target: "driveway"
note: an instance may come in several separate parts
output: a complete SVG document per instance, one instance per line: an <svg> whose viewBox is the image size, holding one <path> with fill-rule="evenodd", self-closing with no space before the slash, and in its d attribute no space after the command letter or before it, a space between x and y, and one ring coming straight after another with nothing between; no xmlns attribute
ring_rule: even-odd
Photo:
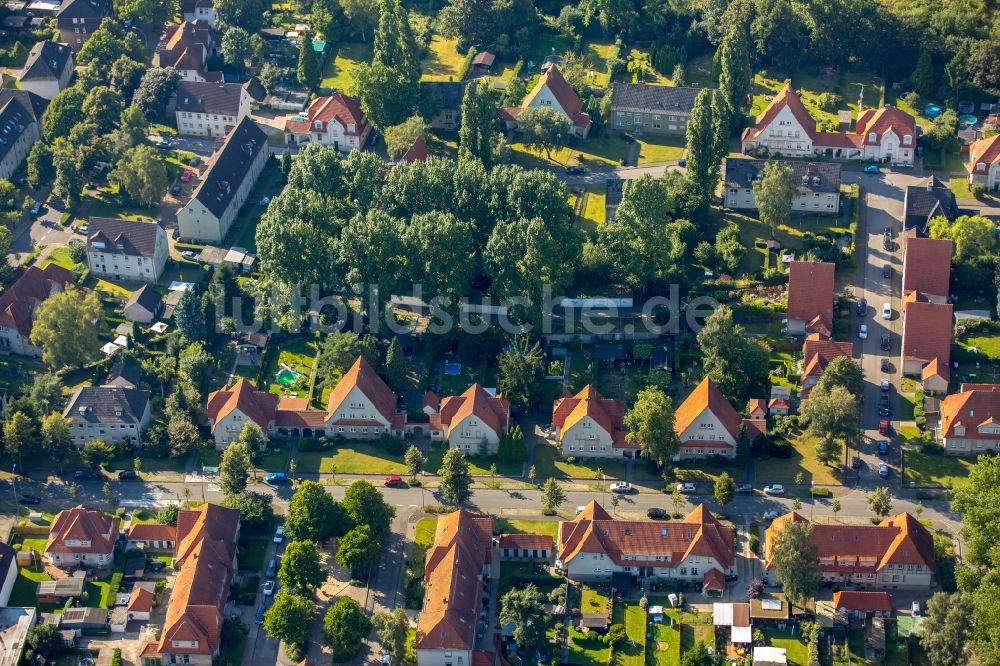
<svg viewBox="0 0 1000 666"><path fill-rule="evenodd" d="M45 257L57 246L64 245L74 237L82 241L86 239L81 235L76 234L68 227L64 227L59 223L63 212L56 209L50 205L46 205L40 215L15 229L10 253L8 257L8 263L18 265L34 248L43 245L47 246L39 253L39 260Z"/></svg>

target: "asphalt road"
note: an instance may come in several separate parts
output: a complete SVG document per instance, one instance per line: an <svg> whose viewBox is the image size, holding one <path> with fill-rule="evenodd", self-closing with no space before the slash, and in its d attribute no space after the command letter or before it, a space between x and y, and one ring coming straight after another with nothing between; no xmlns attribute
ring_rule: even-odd
<svg viewBox="0 0 1000 666"><path fill-rule="evenodd" d="M635 179L645 175L649 175L655 178L661 177L668 170L684 173L683 168L673 164L658 164L654 165L627 167L613 167L598 169L588 169L583 175L570 175L561 170L554 171L557 177L571 187L584 187L590 185L601 185L611 178L630 179Z"/></svg>

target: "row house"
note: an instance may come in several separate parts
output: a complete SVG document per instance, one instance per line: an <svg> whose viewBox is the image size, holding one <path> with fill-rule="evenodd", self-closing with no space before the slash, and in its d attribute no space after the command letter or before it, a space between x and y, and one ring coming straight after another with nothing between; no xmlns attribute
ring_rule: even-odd
<svg viewBox="0 0 1000 666"><path fill-rule="evenodd" d="M788 335L795 336L816 333L831 336L833 331L833 307L835 280L835 264L827 262L792 261L789 265L788 274L787 318Z"/></svg>
<svg viewBox="0 0 1000 666"><path fill-rule="evenodd" d="M983 453L1000 451L1000 384L962 384L959 392L945 397L940 404L940 424L939 434L944 451L947 455L975 455Z"/></svg>
<svg viewBox="0 0 1000 666"><path fill-rule="evenodd" d="M42 132L40 120L49 101L28 90L7 90L0 91L0 179L10 179L25 160L34 144L41 139Z"/></svg>

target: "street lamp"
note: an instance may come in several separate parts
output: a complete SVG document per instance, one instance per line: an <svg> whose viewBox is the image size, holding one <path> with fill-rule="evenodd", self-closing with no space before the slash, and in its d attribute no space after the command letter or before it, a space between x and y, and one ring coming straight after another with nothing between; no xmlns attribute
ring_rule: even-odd
<svg viewBox="0 0 1000 666"><path fill-rule="evenodd" d="M15 505L15 527L19 522L19 509L20 505L18 501L18 495L16 483L17 475L16 468L17 470L17 465L15 462L12 468L12 486L14 495Z"/></svg>

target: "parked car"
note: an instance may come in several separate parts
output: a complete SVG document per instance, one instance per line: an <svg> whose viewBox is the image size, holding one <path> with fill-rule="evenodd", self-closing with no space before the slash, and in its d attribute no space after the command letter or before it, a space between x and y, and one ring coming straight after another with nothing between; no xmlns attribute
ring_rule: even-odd
<svg viewBox="0 0 1000 666"><path fill-rule="evenodd" d="M392 656L387 653L383 653L381 657L381 662L382 666L391 666L392 662Z"/></svg>
<svg viewBox="0 0 1000 666"><path fill-rule="evenodd" d="M268 579L273 579L277 576L278 566L277 559L271 559L268 564L265 573L265 577Z"/></svg>
<svg viewBox="0 0 1000 666"><path fill-rule="evenodd" d="M765 495L783 495L785 491L782 484L769 484L765 485L762 491Z"/></svg>
<svg viewBox="0 0 1000 666"><path fill-rule="evenodd" d="M887 302L883 303L882 310L882 318L887 320L891 319L892 315L892 311L891 304Z"/></svg>
<svg viewBox="0 0 1000 666"><path fill-rule="evenodd" d="M585 168L581 166L569 166L565 168L565 173L571 175L580 175L585 173Z"/></svg>
<svg viewBox="0 0 1000 666"><path fill-rule="evenodd" d="M880 435L886 436L890 434L890 422L887 420L880 420L878 427L878 431Z"/></svg>
<svg viewBox="0 0 1000 666"><path fill-rule="evenodd" d="M676 484L677 491L683 493L688 494L696 492L696 484L692 482L684 482Z"/></svg>
<svg viewBox="0 0 1000 666"><path fill-rule="evenodd" d="M893 251L894 247L893 242L890 236L886 235L883 240L883 246L884 250L889 252Z"/></svg>
<svg viewBox="0 0 1000 666"><path fill-rule="evenodd" d="M653 507L647 510L647 517L656 520L660 520L668 518L668 514L666 510L657 507Z"/></svg>
<svg viewBox="0 0 1000 666"><path fill-rule="evenodd" d="M891 387L891 382L887 379L882 379L880 383L880 387L881 391L886 392L890 391Z"/></svg>
<svg viewBox="0 0 1000 666"><path fill-rule="evenodd" d="M761 515L764 520L769 522L772 521L781 515L780 510L768 510Z"/></svg>
<svg viewBox="0 0 1000 666"><path fill-rule="evenodd" d="M138 473L134 470L123 470L118 473L117 477L119 481L129 480L134 480L138 479Z"/></svg>
<svg viewBox="0 0 1000 666"><path fill-rule="evenodd" d="M854 456L852 459L852 468L858 470L863 467L863 463L862 459L858 456Z"/></svg>
<svg viewBox="0 0 1000 666"><path fill-rule="evenodd" d="M880 363L880 367L882 372L890 372L890 363L888 358L882 358Z"/></svg>
<svg viewBox="0 0 1000 666"><path fill-rule="evenodd" d="M868 338L868 334L867 324L861 324L858 330L858 337L863 340Z"/></svg>
<svg viewBox="0 0 1000 666"><path fill-rule="evenodd" d="M878 409L879 416L886 417L890 416L891 412L889 401L889 397L886 395L882 395L879 400Z"/></svg>
<svg viewBox="0 0 1000 666"><path fill-rule="evenodd" d="M262 605L257 608L255 616L255 621L257 625L261 625L263 623L266 610L266 605Z"/></svg>
<svg viewBox="0 0 1000 666"><path fill-rule="evenodd" d="M38 496L31 494L25 493L19 494L18 503L28 505L33 505L40 504L41 500Z"/></svg>
<svg viewBox="0 0 1000 666"><path fill-rule="evenodd" d="M177 196L175 195L181 194L180 193L182 189L181 185L177 184L174 184L171 188L170 190L171 194Z"/></svg>
<svg viewBox="0 0 1000 666"><path fill-rule="evenodd" d="M187 183L194 177L194 172L188 169L185 169L180 177L180 181L183 183Z"/></svg>
<svg viewBox="0 0 1000 666"><path fill-rule="evenodd" d="M752 484L748 483L741 483L736 485L736 494L746 494L748 495L753 493L753 488Z"/></svg>
<svg viewBox="0 0 1000 666"><path fill-rule="evenodd" d="M383 484L386 487L399 487L404 485L401 476L397 475L391 475L384 477Z"/></svg>
<svg viewBox="0 0 1000 666"><path fill-rule="evenodd" d="M284 539L284 524L278 526L275 532L273 539L274 543L282 543Z"/></svg>
<svg viewBox="0 0 1000 666"><path fill-rule="evenodd" d="M884 279L890 279L892 276L892 268L890 263L884 263L882 271L882 275Z"/></svg>
<svg viewBox="0 0 1000 666"><path fill-rule="evenodd" d="M881 335L880 338L880 349L883 351L890 351L891 346L890 339L890 335Z"/></svg>
<svg viewBox="0 0 1000 666"><path fill-rule="evenodd" d="M268 473L265 477L265 483L275 485L284 484L288 482L288 476L283 472L276 472L274 473Z"/></svg>
<svg viewBox="0 0 1000 666"><path fill-rule="evenodd" d="M858 316L865 317L867 310L867 301L865 298L861 298L857 304L857 312Z"/></svg>
<svg viewBox="0 0 1000 666"><path fill-rule="evenodd" d="M181 255L185 258L190 260L194 260L198 257L197 253L191 250L186 250L181 252Z"/></svg>
<svg viewBox="0 0 1000 666"><path fill-rule="evenodd" d="M187 163L191 166L196 166L200 165L202 160L199 156L195 155L194 156L193 155Z"/></svg>
<svg viewBox="0 0 1000 666"><path fill-rule="evenodd" d="M265 596L270 596L274 594L276 586L276 580L267 580L262 587L262 591Z"/></svg>
<svg viewBox="0 0 1000 666"><path fill-rule="evenodd" d="M613 493L626 494L631 493L633 489L631 484L627 482L617 482L610 485L610 491Z"/></svg>
<svg viewBox="0 0 1000 666"><path fill-rule="evenodd" d="M864 173L869 174L879 174L879 167L876 165L869 165L864 168Z"/></svg>
<svg viewBox="0 0 1000 666"><path fill-rule="evenodd" d="M158 148L163 148L165 149L170 147L170 142L164 139L162 139L154 143L154 145Z"/></svg>
<svg viewBox="0 0 1000 666"><path fill-rule="evenodd" d="M84 224L78 225L77 230L78 232L85 235L89 233L89 224Z"/></svg>
<svg viewBox="0 0 1000 666"><path fill-rule="evenodd" d="M881 440L878 444L877 452L879 457L886 457L889 452L889 447L890 443L885 440Z"/></svg>
<svg viewBox="0 0 1000 666"><path fill-rule="evenodd" d="M919 601L913 601L911 604L911 612L914 617L921 617L922 613L921 605Z"/></svg>
<svg viewBox="0 0 1000 666"><path fill-rule="evenodd" d="M74 480L92 479L96 477L95 473L91 471L87 470L75 470L73 473Z"/></svg>
<svg viewBox="0 0 1000 666"><path fill-rule="evenodd" d="M31 215L34 217L40 215L44 207L43 203L40 201L36 201L30 211Z"/></svg>
<svg viewBox="0 0 1000 666"><path fill-rule="evenodd" d="M879 476L883 478L888 478L890 474L890 470L888 466L884 463L880 463L878 471Z"/></svg>

